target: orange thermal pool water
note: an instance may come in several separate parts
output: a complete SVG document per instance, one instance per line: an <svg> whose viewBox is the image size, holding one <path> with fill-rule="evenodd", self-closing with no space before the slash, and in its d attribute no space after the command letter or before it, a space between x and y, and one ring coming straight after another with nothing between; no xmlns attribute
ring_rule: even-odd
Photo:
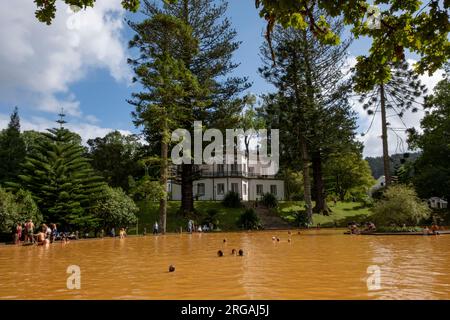
<svg viewBox="0 0 450 320"><path fill-rule="evenodd" d="M65 245L58 243L46 247L30 246L0 246L0 299L450 299L450 235L432 236L343 236L343 230L310 230L299 235L294 230L288 243L288 231L272 231L237 233L215 233L154 236L72 241ZM67 289L67 268L72 265L80 266L80 289ZM374 274L370 270L379 270L380 287L368 287L368 283L373 284ZM244 250L244 257L231 256L232 248ZM167 267L171 264L175 265L176 271L170 274ZM225 253L223 257L216 256L219 249ZM281 242L272 241L272 236L279 237Z"/></svg>

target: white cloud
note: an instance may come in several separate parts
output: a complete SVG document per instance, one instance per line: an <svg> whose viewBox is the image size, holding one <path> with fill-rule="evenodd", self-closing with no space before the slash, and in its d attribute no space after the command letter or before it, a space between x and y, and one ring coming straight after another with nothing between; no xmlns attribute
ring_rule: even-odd
<svg viewBox="0 0 450 320"><path fill-rule="evenodd" d="M92 124L100 122L100 120L96 117L93 115L87 115L85 118L87 122L91 123Z"/></svg>
<svg viewBox="0 0 450 320"><path fill-rule="evenodd" d="M364 156L381 156L383 152L381 137L381 116L378 112L375 117L371 128L364 137L357 138L364 143ZM405 124L407 128L413 127L420 130L420 122L424 115L421 105L415 105L420 108L417 113L407 112L405 113L402 119L388 111L388 121L392 129L405 129ZM407 136L404 130L395 130L395 132L389 130L388 134L389 154L401 153L409 151L407 143ZM369 116L360 103L359 104L355 98L354 103L354 109L358 114L360 127L359 128L359 133L366 133L372 122L373 116ZM427 75L421 75L420 78L422 84L426 85L428 89L428 94L432 93L434 88L441 79L442 81L444 72L443 70L437 70L431 77ZM416 61L409 59L408 62L412 66ZM354 63L354 59L350 58L350 64ZM422 103L424 98L420 98L418 101Z"/></svg>
<svg viewBox="0 0 450 320"><path fill-rule="evenodd" d="M121 37L121 31L124 26L123 18L124 14L120 0L99 1L94 8L83 10L75 14L69 10L68 6L59 1L56 18L50 26L38 22L34 16L35 4L29 0L10 1L0 9L0 41L2 45L0 52L0 99L6 104L26 104L31 105L40 110L54 113L59 111L62 106L67 114L79 117L83 115L76 97L70 92L70 86L85 77L90 69L103 68L107 69L115 80L128 82L130 77L130 71L126 63L126 42Z"/></svg>
<svg viewBox="0 0 450 320"><path fill-rule="evenodd" d="M111 132L117 129L107 128L101 127L90 123L74 122L71 121L65 125L65 127L81 136L84 144L87 140L99 137L103 137L110 132ZM53 128L58 126L54 121L41 117L32 117L28 119L21 118L21 130L24 131L32 130L42 132L46 131L49 128ZM10 120L9 115L0 113L0 130L6 128ZM132 132L125 130L116 130L125 135L131 135Z"/></svg>

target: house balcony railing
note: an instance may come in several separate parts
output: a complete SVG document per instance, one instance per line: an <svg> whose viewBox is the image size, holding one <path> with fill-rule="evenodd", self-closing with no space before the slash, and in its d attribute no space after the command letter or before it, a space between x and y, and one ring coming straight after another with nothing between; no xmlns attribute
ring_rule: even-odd
<svg viewBox="0 0 450 320"><path fill-rule="evenodd" d="M276 179L276 176L264 175L259 174L251 172L241 171L227 171L219 172L205 171L203 170L200 174L201 177L205 178L209 178L232 177L255 178L264 179Z"/></svg>

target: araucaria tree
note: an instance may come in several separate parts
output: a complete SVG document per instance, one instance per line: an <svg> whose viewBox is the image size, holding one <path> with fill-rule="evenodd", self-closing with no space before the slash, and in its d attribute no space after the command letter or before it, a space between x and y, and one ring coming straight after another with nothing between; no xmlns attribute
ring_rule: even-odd
<svg viewBox="0 0 450 320"><path fill-rule="evenodd" d="M26 148L20 132L20 119L18 113L18 108L16 107L11 115L9 124L7 128L0 132L0 185L6 182L15 181L20 171L20 166L25 158Z"/></svg>
<svg viewBox="0 0 450 320"><path fill-rule="evenodd" d="M355 90L363 93L360 98L360 103L363 103L363 108L375 118L379 112L381 114L382 132L383 158L385 182L386 186L389 186L391 182L389 150L388 145L388 130L397 135L396 131L400 130L404 132L408 129L407 125L402 120L404 113L408 111L417 112L421 102L417 100L427 92L426 86L421 84L418 74L410 69L406 61L402 61L389 64L391 72L390 80L385 83L380 80L373 90L366 92L363 86L356 85ZM388 117L399 117L403 124L403 128L394 128L388 121ZM356 77L372 77L377 75L364 75L356 73Z"/></svg>
<svg viewBox="0 0 450 320"><path fill-rule="evenodd" d="M75 227L85 229L92 228L95 220L92 215L91 209L104 184L101 178L96 176L87 159L84 155L84 149L81 145L81 140L79 136L63 127L50 129L42 134L42 139L38 140L33 154L27 157L23 169L23 173L19 176L20 182L8 185L18 188L23 188L31 192L43 215L44 221L59 223L68 228Z"/></svg>
<svg viewBox="0 0 450 320"><path fill-rule="evenodd" d="M217 128L223 130L227 128L234 128L243 105L237 95L249 87L246 78L228 76L239 66L233 60L233 53L238 49L240 44L236 39L236 32L232 27L231 22L225 16L228 4L224 1L202 0L190 0L166 1L163 7L156 3L144 0L142 4L142 12L151 18L156 15L162 13L175 17L182 21L192 29L192 35L198 42L199 50L194 50L189 42L179 43L178 49L179 57L184 63L184 67L197 77L200 87L205 89L202 94L195 96L186 96L183 101L185 108L185 119L179 126L193 132L193 121L202 121L205 126ZM181 164L181 191L182 195L181 208L184 215L194 212L193 180L198 176L194 164Z"/></svg>
<svg viewBox="0 0 450 320"><path fill-rule="evenodd" d="M348 42L344 43L339 46L324 46L310 32L291 28L287 29L276 27L272 34L272 49L266 43L262 48L262 53L264 65L260 70L262 75L277 88L278 92L274 95L266 97L263 113L272 128L278 125L280 129L290 133L285 136L281 135L281 156L288 160L291 164L300 161L303 174L304 190L307 214L311 218L313 210L312 203L312 197L317 201L314 211L327 214L329 210L326 204L322 168L322 164L329 153L348 148L354 148L354 141L355 118L348 100L350 87L342 71L345 61ZM333 23L334 31L339 34L342 30L342 23L336 19ZM310 171L313 166L314 186L313 191ZM272 62L272 53L273 49L275 63Z"/></svg>
<svg viewBox="0 0 450 320"><path fill-rule="evenodd" d="M139 58L129 60L135 72L135 81L139 82L143 88L142 92L133 93L129 103L137 107L133 113L134 121L137 126L144 126L145 133L159 137L160 153L160 184L163 191L160 200L160 224L162 233L166 231L167 194L168 172L168 149L171 137L171 131L179 127L191 113L184 101L190 97L195 97L202 94L197 78L188 70L182 59L183 51L179 48L190 47L190 52L196 52L199 44L193 36L192 28L179 19L175 17L160 13L138 24L130 23L136 34L130 42L130 47L139 49Z"/></svg>

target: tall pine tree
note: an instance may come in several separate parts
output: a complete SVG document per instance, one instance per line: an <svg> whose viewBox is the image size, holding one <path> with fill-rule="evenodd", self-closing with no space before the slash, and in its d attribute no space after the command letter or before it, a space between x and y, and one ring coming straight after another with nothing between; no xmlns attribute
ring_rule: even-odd
<svg viewBox="0 0 450 320"><path fill-rule="evenodd" d="M193 121L202 121L204 125L224 130L233 127L237 124L238 117L243 105L238 95L250 86L247 82L247 78L233 77L228 76L240 65L233 61L233 55L241 43L236 40L237 33L232 27L231 22L225 16L227 5L227 1L199 0L180 0L165 4L163 8L153 2L145 0L142 7L144 15L151 17L159 13L165 13L179 19L192 28L193 36L198 42L200 50L193 51L191 46L180 44L179 49L185 66L198 80L201 87L207 89L203 95L195 97L188 96L183 100L190 115L182 125L182 127L193 132ZM193 181L198 177L194 164L182 164L181 169L181 175L182 201L181 208L184 214L194 212Z"/></svg>
<svg viewBox="0 0 450 320"><path fill-rule="evenodd" d="M8 127L0 133L0 185L10 181L16 181L17 177L20 172L20 165L24 162L26 151L25 144L21 136L20 129L20 119L18 113L18 108L16 107L11 115Z"/></svg>
<svg viewBox="0 0 450 320"><path fill-rule="evenodd" d="M325 185L323 179L322 166L329 154L345 148L354 148L354 131L356 127L356 119L349 103L350 86L342 72L345 63L346 53L349 43L346 42L338 46L326 46L321 44L310 31L297 30L292 28L287 29L277 26L272 34L272 48L266 43L261 49L264 65L260 70L263 77L278 89L278 93L266 97L264 109L265 117L271 121L275 121L279 128L288 131L290 135L284 136L284 147L290 150L281 153L289 163L299 162L303 173L304 190L308 216L311 217L313 211L326 214L330 211L326 203ZM334 20L332 24L334 32L340 34L343 29L342 21ZM272 49L275 54L275 65L272 59ZM316 200L316 206L312 208L312 199ZM311 177L311 168L314 181L313 185ZM297 143L292 142L294 136ZM320 11L314 13L319 16Z"/></svg>
<svg viewBox="0 0 450 320"><path fill-rule="evenodd" d="M167 195L168 169L169 164L168 157L168 151L171 135L171 131L176 129L190 117L191 111L184 102L189 97L195 98L203 93L196 77L188 70L180 56L180 47L189 45L191 52L196 52L198 43L192 36L192 29L180 19L169 15L159 13L141 23L132 25L137 34L130 43L130 47L139 49L141 55L136 59L130 59L130 64L134 67L135 78L144 88L143 92L134 93L129 103L135 106L136 110L133 114L136 126L142 125L147 133L159 138L160 152L160 186L163 191L160 200L160 223L163 234L166 230Z"/></svg>
<svg viewBox="0 0 450 320"><path fill-rule="evenodd" d="M99 195L104 184L101 177L96 176L87 159L84 155L85 150L81 145L79 136L65 128L61 124L60 128L54 128L42 133L44 138L39 140L34 153L27 157L23 167L23 173L19 175L20 183L8 184L12 187L23 188L31 192L43 215L45 222L52 222L59 223L68 228L78 228L89 229L95 222L90 210L94 202Z"/></svg>

